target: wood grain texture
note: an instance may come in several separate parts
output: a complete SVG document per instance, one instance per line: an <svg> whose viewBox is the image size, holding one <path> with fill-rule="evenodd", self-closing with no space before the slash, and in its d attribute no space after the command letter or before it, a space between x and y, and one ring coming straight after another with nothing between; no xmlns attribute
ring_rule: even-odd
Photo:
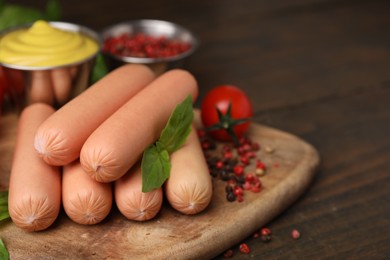
<svg viewBox="0 0 390 260"><path fill-rule="evenodd" d="M166 203L156 218L150 221L142 222L129 221L122 216L115 207L107 219L100 224L92 226L86 226L75 224L62 212L55 224L46 231L31 233L24 232L10 222L1 225L2 238L6 244L12 259L25 259L32 255L36 258L45 259L49 258L70 259L124 259L130 256L135 259L194 259L214 257L245 238L278 215L289 206L306 190L315 174L315 170L319 162L319 156L317 152L312 146L293 135L261 125L253 124L248 135L254 141L265 147L273 147L274 153L268 153L261 149L257 154L269 167L265 176L261 178L263 185L263 190L259 193L246 192L244 202L227 202L225 195L225 183L218 179L213 180L213 196L212 201L208 208L200 214L195 216L189 216L183 215L174 210ZM2 129L10 128L7 144L0 142L0 153L5 157L12 152L14 136L12 132L17 119L16 115L7 115L4 120L8 125ZM9 171L6 169L0 173L2 186L6 188Z"/></svg>

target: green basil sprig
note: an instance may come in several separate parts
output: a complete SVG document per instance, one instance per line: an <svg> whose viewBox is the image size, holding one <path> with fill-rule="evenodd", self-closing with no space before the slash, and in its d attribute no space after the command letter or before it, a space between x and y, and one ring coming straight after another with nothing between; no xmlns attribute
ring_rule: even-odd
<svg viewBox="0 0 390 260"><path fill-rule="evenodd" d="M144 151L141 165L142 175L142 192L148 192L161 187L168 178L169 178L171 165L170 162L170 154L180 148L185 142L191 130L193 118L192 96L190 94L186 99L176 106L169 119L158 140Z"/></svg>
<svg viewBox="0 0 390 260"><path fill-rule="evenodd" d="M0 259L8 260L9 258L9 254L2 240L0 238Z"/></svg>
<svg viewBox="0 0 390 260"><path fill-rule="evenodd" d="M4 191L0 192L0 221L8 219L10 216L9 217L8 206L8 191ZM0 237L0 259L3 259L8 260L9 258L9 254L3 242Z"/></svg>
<svg viewBox="0 0 390 260"><path fill-rule="evenodd" d="M8 207L8 191L4 191L0 192L0 221L7 219L11 216L9 216Z"/></svg>
<svg viewBox="0 0 390 260"><path fill-rule="evenodd" d="M11 4L7 4L5 0L0 0L0 30L5 29L9 27L14 26L35 22L35 21L40 19L52 21L61 19L61 9L58 0L48 0L46 7L44 11L22 5Z"/></svg>

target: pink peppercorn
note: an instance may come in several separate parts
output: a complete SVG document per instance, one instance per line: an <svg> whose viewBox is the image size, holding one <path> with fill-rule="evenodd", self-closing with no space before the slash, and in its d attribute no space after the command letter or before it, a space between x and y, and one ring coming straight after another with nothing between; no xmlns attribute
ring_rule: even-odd
<svg viewBox="0 0 390 260"><path fill-rule="evenodd" d="M247 181L245 181L243 185L243 189L246 190L251 190L252 186L251 182Z"/></svg>
<svg viewBox="0 0 390 260"><path fill-rule="evenodd" d="M252 185L251 190L253 193L257 193L261 191L261 188L259 187L253 186Z"/></svg>
<svg viewBox="0 0 390 260"><path fill-rule="evenodd" d="M248 143L244 143L246 144L242 144L244 145L242 146L244 151L246 152L251 150L251 145Z"/></svg>
<svg viewBox="0 0 390 260"><path fill-rule="evenodd" d="M231 151L232 150L230 146L226 144L224 144L222 148L223 152Z"/></svg>
<svg viewBox="0 0 390 260"><path fill-rule="evenodd" d="M253 151L257 151L260 150L260 145L257 143L253 143L252 145L252 149Z"/></svg>
<svg viewBox="0 0 390 260"><path fill-rule="evenodd" d="M202 138L206 136L206 131L202 129L198 129L197 132L199 138Z"/></svg>
<svg viewBox="0 0 390 260"><path fill-rule="evenodd" d="M229 258L233 256L234 255L234 251L231 249L227 249L229 250L225 251L224 256L225 258Z"/></svg>
<svg viewBox="0 0 390 260"><path fill-rule="evenodd" d="M256 156L256 154L252 151L247 151L245 154L246 157L250 159L257 157Z"/></svg>
<svg viewBox="0 0 390 260"><path fill-rule="evenodd" d="M301 235L299 231L297 229L293 229L291 232L291 237L294 239L299 239Z"/></svg>
<svg viewBox="0 0 390 260"><path fill-rule="evenodd" d="M243 243L239 245L239 250L242 254L243 253L247 254L251 252L250 248L249 247L246 243Z"/></svg>
<svg viewBox="0 0 390 260"><path fill-rule="evenodd" d="M256 168L257 168L265 170L266 168L265 164L261 161L259 160L257 160L256 163Z"/></svg>
<svg viewBox="0 0 390 260"><path fill-rule="evenodd" d="M254 173L249 173L245 176L245 180L249 182L253 182L255 178L256 177L252 174Z"/></svg>
<svg viewBox="0 0 390 260"><path fill-rule="evenodd" d="M207 150L210 149L211 145L209 141L205 140L207 141L203 141L201 144L203 150Z"/></svg>
<svg viewBox="0 0 390 260"><path fill-rule="evenodd" d="M232 159L233 157L233 153L230 151L225 151L223 154L223 158L226 159Z"/></svg>
<svg viewBox="0 0 390 260"><path fill-rule="evenodd" d="M235 166L234 166L233 170L235 175L238 176L242 176L244 173L244 167L241 165L237 165Z"/></svg>
<svg viewBox="0 0 390 260"><path fill-rule="evenodd" d="M237 186L235 186L233 190L233 193L237 196L242 196L243 194L243 189L241 187Z"/></svg>
<svg viewBox="0 0 390 260"><path fill-rule="evenodd" d="M271 230L268 228L265 227L261 229L261 232L260 230L261 235L271 235Z"/></svg>
<svg viewBox="0 0 390 260"><path fill-rule="evenodd" d="M249 163L249 159L246 155L242 155L241 157L240 155L240 160L244 165L248 165Z"/></svg>
<svg viewBox="0 0 390 260"><path fill-rule="evenodd" d="M222 169L224 165L224 163L220 160L216 162L215 167L218 169Z"/></svg>

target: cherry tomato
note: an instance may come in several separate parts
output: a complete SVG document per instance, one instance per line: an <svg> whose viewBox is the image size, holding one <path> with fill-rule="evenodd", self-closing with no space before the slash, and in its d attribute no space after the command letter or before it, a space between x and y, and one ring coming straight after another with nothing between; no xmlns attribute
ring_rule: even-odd
<svg viewBox="0 0 390 260"><path fill-rule="evenodd" d="M247 130L250 124L250 120L253 115L252 103L244 91L237 87L232 85L220 85L210 90L203 99L201 105L201 119L204 126L210 133L213 138L223 141L232 141L237 142L238 138L242 136Z"/></svg>

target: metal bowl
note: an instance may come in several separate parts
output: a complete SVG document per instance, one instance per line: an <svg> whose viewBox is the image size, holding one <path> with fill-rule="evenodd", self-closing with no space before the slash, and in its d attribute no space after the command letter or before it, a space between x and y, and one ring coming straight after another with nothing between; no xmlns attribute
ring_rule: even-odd
<svg viewBox="0 0 390 260"><path fill-rule="evenodd" d="M4 102L3 106L12 111L21 111L27 105L37 102L42 102L47 103L56 108L60 107L71 99L83 92L89 85L89 80L97 55L101 49L101 38L98 33L84 26L63 22L48 22L51 26L64 31L77 32L95 41L98 45L98 50L93 54L79 61L68 64L52 66L31 66L0 63L0 68L6 81L6 93L4 97ZM62 91L61 101L56 97L50 97L50 93L54 93L53 89L45 89L45 84L36 84L36 77L41 77L38 75L52 75L61 71L66 71L70 75L67 81L67 91ZM13 27L4 30L0 32L0 39L7 34L13 31L31 27L32 23ZM34 85L40 89L41 96L34 94ZM51 79L52 88L54 88L54 83L59 83L54 76Z"/></svg>
<svg viewBox="0 0 390 260"><path fill-rule="evenodd" d="M124 64L129 63L143 64L152 68L156 74L160 74L170 69L184 67L185 63L188 59L195 51L198 48L199 42L196 36L189 30L177 24L171 22L160 20L143 19L139 20L135 20L123 22L106 28L102 32L102 38L103 42L111 37L117 37L123 34L135 35L139 33L142 33L148 36L158 37L163 36L170 40L175 40L190 44L190 48L187 51L174 56L151 58L145 57L123 56L117 55L102 51L105 57L110 69L113 69Z"/></svg>

